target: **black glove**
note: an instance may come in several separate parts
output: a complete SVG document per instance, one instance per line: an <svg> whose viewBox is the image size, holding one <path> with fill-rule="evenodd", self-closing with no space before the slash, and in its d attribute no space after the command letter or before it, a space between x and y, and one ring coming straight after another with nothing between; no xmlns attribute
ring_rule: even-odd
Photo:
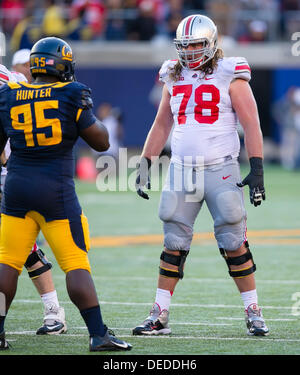
<svg viewBox="0 0 300 375"><path fill-rule="evenodd" d="M137 194L141 197L148 200L149 198L148 194L147 194L142 190L146 186L147 189L151 189L150 178L149 170L151 166L151 162L150 158L142 157L137 167L137 175L135 187L136 187Z"/></svg>
<svg viewBox="0 0 300 375"><path fill-rule="evenodd" d="M262 200L265 200L264 178L263 175L263 167L262 158L258 157L253 157L249 159L250 165L250 173L245 177L241 183L237 183L237 186L240 187L247 185L249 186L250 201L255 207L261 204Z"/></svg>

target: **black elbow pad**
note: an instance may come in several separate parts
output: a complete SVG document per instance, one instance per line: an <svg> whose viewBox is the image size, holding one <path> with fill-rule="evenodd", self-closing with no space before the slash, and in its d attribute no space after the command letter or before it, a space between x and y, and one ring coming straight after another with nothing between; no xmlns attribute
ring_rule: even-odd
<svg viewBox="0 0 300 375"><path fill-rule="evenodd" d="M81 93L81 108L84 109L88 109L93 108L93 101L91 95L91 90L84 89Z"/></svg>

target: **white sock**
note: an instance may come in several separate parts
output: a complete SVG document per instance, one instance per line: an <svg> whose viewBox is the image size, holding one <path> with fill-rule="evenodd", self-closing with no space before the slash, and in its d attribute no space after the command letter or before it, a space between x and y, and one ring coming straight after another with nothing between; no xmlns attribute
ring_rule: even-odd
<svg viewBox="0 0 300 375"><path fill-rule="evenodd" d="M245 310L252 304L258 304L258 299L256 289L252 290L246 292L243 292L241 293L241 297L244 303Z"/></svg>
<svg viewBox="0 0 300 375"><path fill-rule="evenodd" d="M169 308L170 306L172 293L168 290L157 288L155 302L159 307L161 311L164 310L168 310L169 312Z"/></svg>
<svg viewBox="0 0 300 375"><path fill-rule="evenodd" d="M41 296L43 302L45 307L47 306L45 305L53 304L58 307L59 307L59 302L57 297L57 293L55 289L54 291L43 294Z"/></svg>

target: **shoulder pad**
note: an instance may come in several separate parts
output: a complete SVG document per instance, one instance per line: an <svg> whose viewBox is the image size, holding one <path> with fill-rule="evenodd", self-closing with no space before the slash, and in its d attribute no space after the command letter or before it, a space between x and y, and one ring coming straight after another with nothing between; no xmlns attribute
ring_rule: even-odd
<svg viewBox="0 0 300 375"><path fill-rule="evenodd" d="M169 75L176 64L177 64L178 60L166 60L162 65L159 71L159 80L163 82L166 82L167 78L168 80Z"/></svg>

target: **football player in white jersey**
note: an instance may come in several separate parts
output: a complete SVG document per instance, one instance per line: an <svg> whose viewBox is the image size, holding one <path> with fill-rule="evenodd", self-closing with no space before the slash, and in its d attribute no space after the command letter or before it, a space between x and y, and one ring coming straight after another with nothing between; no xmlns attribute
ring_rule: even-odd
<svg viewBox="0 0 300 375"><path fill-rule="evenodd" d="M155 335L172 333L168 323L171 298L178 280L183 278L184 264L189 253L193 232L194 222L205 200L214 222L214 233L220 251L228 266L229 274L234 280L244 304L247 329L249 335L264 336L269 333L258 303L254 272L256 268L247 240L246 231L246 215L242 187L249 184L250 202L258 207L265 198L263 174L263 140L256 103L249 85L251 74L250 68L244 57L225 57L217 45L217 28L212 20L203 15L192 15L182 20L177 29L175 44L179 60L169 60L164 63L160 71L160 79L164 84L161 102L154 122L145 142L138 170L136 185L137 193L145 199L150 199L144 189L149 183L149 171L153 158L160 155L173 124L174 128L171 143L172 154L167 179L161 195L159 214L164 226L164 249L160 258L160 269L155 301L149 315L143 323L133 329L133 335ZM242 182L238 160L240 144L237 128L239 120L244 130L245 144L250 164L250 173Z"/></svg>
<svg viewBox="0 0 300 375"><path fill-rule="evenodd" d="M40 335L49 334L58 334L66 332L67 328L65 320L65 315L64 308L60 307L55 287L53 281L51 269L52 265L47 259L41 249L35 244L25 264L26 269L40 296L44 305L44 318L43 325L35 332ZM15 53L13 57L13 65L14 71L9 71L5 66L0 64L0 86L10 81L19 82L27 80L24 74L24 70L28 64L29 60L30 50L20 50ZM8 141L4 151L1 155L1 193L3 190L7 173L6 164L10 154L10 146ZM17 71L19 67L21 71Z"/></svg>

